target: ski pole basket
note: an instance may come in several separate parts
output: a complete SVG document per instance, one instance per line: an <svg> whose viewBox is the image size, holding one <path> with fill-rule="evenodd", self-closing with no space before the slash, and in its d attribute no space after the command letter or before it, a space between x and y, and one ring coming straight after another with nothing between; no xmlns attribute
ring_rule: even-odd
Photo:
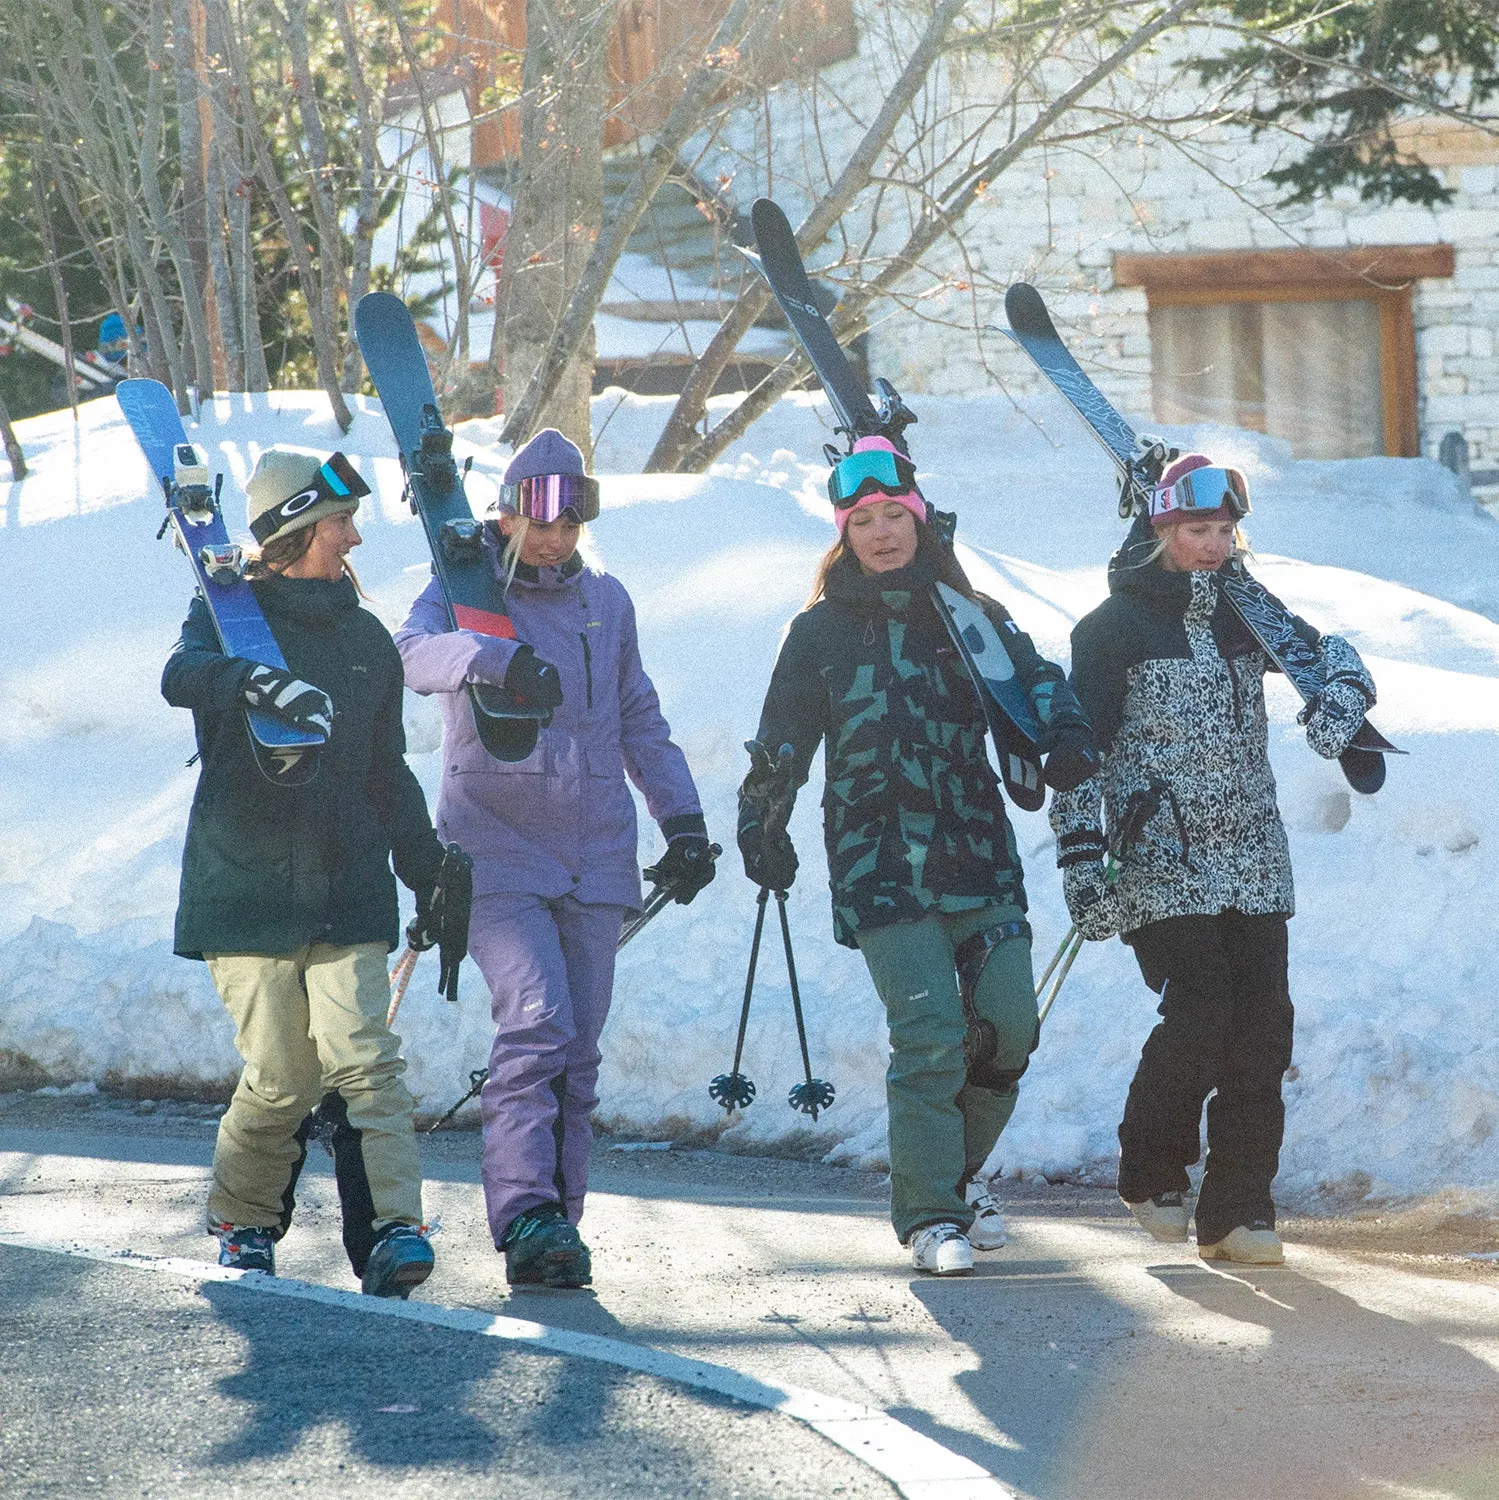
<svg viewBox="0 0 1499 1500"><path fill-rule="evenodd" d="M813 1077L786 908L787 892L775 891L804 1078L789 1091L789 1106L817 1120L820 1112L832 1106L836 1093L833 1083ZM757 913L752 941L733 1063L730 1072L715 1077L709 1085L710 1096L728 1112L748 1107L755 1097L755 1085L740 1070L753 989L770 890L762 886L757 897Z"/></svg>

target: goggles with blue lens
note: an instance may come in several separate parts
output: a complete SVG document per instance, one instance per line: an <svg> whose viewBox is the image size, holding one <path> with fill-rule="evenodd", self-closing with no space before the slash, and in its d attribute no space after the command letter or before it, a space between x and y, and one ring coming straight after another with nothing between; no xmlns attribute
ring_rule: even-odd
<svg viewBox="0 0 1499 1500"><path fill-rule="evenodd" d="M1150 494L1150 515L1152 520L1169 515L1208 514L1226 505L1235 520L1243 519L1251 510L1248 488L1244 475L1237 469L1213 466L1197 468L1183 475L1170 485L1157 485Z"/></svg>
<svg viewBox="0 0 1499 1500"><path fill-rule="evenodd" d="M529 476L515 484L502 484L497 509L547 525L565 516L580 524L595 520L599 513L599 488L597 479L590 476L571 474Z"/></svg>
<svg viewBox="0 0 1499 1500"><path fill-rule="evenodd" d="M902 455L882 449L871 449L846 455L834 467L828 476L828 495L835 509L846 509L868 494L878 492L894 495L903 495L913 491L919 494L914 464Z"/></svg>

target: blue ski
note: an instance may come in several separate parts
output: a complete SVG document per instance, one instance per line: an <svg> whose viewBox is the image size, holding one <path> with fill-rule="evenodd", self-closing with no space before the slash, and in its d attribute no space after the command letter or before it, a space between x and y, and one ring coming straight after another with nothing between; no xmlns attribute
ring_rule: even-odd
<svg viewBox="0 0 1499 1500"><path fill-rule="evenodd" d="M113 392L150 468L161 485L176 541L193 566L198 592L207 605L224 653L285 670L286 661L243 571L242 550L230 540L220 507L221 474L210 487L207 463L188 440L171 391L157 380L128 378ZM324 735L296 728L271 712L246 708L246 722L258 767L270 781L291 786L307 784L317 772Z"/></svg>
<svg viewBox="0 0 1499 1500"><path fill-rule="evenodd" d="M452 628L508 639L517 637L506 608L505 592L484 551L482 523L475 519L463 488L463 479L451 454L453 434L442 422L428 366L408 306L392 293L370 292L360 299L355 312L356 337L399 449L412 509L422 522ZM489 754L502 761L524 760L535 749L539 728L551 720L517 704L503 688L470 683L468 691L479 737Z"/></svg>

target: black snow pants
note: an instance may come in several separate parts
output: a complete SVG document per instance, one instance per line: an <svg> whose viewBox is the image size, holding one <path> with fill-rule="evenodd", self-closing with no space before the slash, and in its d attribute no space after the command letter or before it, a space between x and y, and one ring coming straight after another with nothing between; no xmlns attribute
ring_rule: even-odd
<svg viewBox="0 0 1499 1500"><path fill-rule="evenodd" d="M1275 1211L1269 1188L1277 1171L1284 1124L1281 1080L1291 1061L1294 1014L1287 983L1287 918L1283 915L1247 915L1232 909L1213 916L1183 916L1150 923L1128 935L1147 985L1161 994L1160 1021L1145 1043L1119 1129L1121 1150L1118 1189L1126 1202L1138 1203L1162 1193L1188 1190L1187 1167L1199 1160L1201 1109L1206 1098L1208 1154L1195 1214L1198 1244L1216 1243L1241 1224L1274 1226Z"/></svg>

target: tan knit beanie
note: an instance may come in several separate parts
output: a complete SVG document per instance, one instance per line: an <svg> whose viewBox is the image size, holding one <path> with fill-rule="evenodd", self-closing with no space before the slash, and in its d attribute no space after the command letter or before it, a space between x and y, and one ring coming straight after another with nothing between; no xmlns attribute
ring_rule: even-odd
<svg viewBox="0 0 1499 1500"><path fill-rule="evenodd" d="M315 452L275 446L262 453L246 486L249 528L261 547L336 512L358 510L360 496L370 492L339 452L326 461Z"/></svg>

